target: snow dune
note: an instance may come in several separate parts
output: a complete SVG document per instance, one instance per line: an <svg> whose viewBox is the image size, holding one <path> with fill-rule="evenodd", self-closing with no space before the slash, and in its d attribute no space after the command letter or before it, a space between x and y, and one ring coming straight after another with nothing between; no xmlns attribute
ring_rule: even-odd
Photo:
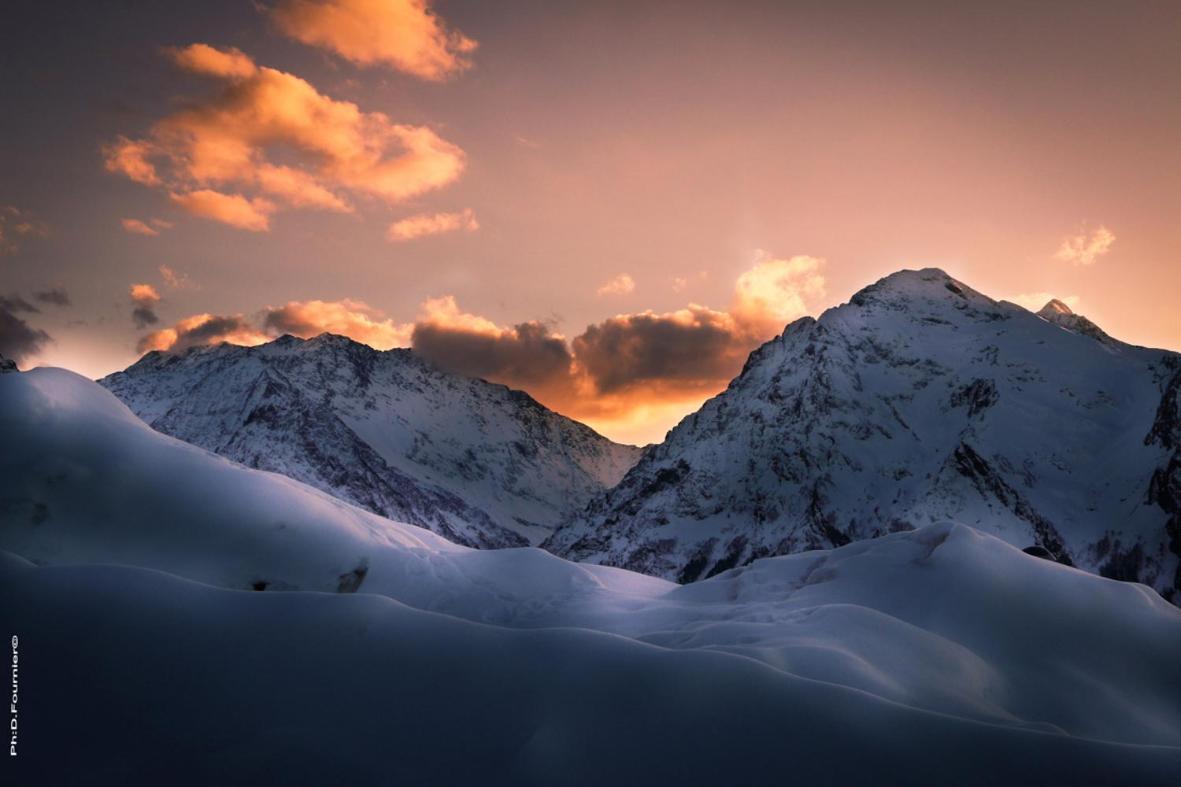
<svg viewBox="0 0 1181 787"><path fill-rule="evenodd" d="M46 783L89 783L480 784L1083 783L1172 784L1181 769L1181 613L1144 586L1111 581L1033 557L964 525L944 524L833 549L763 560L687 587L608 567L569 563L536 549L471 550L419 528L382 519L281 476L245 468L150 430L103 388L67 371L44 369L0 376L0 616L22 643L22 766Z"/></svg>

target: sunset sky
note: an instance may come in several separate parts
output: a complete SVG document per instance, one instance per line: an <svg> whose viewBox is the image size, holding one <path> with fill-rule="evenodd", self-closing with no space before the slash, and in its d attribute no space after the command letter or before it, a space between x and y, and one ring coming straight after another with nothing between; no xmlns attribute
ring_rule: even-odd
<svg viewBox="0 0 1181 787"><path fill-rule="evenodd" d="M407 345L445 367L523 388L550 406L627 442L650 442L728 382L750 351L795 318L844 302L854 291L899 268L937 266L987 294L1035 307L1056 296L1124 341L1181 350L1181 2L821 2L481 2L477 0L211 0L183 3L6 2L0 21L0 351L27 367L52 363L95 377L125 367L148 349L176 350L209 341L261 342L282 334L343 333L382 349Z"/></svg>

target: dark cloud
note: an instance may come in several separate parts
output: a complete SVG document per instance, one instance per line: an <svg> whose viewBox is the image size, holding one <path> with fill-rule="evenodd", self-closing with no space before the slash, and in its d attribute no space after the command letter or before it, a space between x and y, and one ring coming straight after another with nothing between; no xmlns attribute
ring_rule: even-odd
<svg viewBox="0 0 1181 787"><path fill-rule="evenodd" d="M584 333L573 340L574 355L598 392L608 394L617 393L641 384L658 383L716 384L730 379L740 370L744 360L757 341L736 327L728 314L695 308L667 314L648 313L618 316L588 327Z"/></svg>
<svg viewBox="0 0 1181 787"><path fill-rule="evenodd" d="M51 337L44 331L30 327L24 320L16 316L7 305L0 304L0 356L18 363L40 351L45 344L51 341Z"/></svg>
<svg viewBox="0 0 1181 787"><path fill-rule="evenodd" d="M665 314L648 313L618 316L590 326L571 342L553 333L543 322L529 322L503 329L480 317L460 312L448 299L427 310L427 318L415 324L412 335L413 351L447 370L527 390L549 406L574 415L601 415L625 411L636 402L668 401L720 390L740 369L757 340L727 313L696 307Z"/></svg>
<svg viewBox="0 0 1181 787"><path fill-rule="evenodd" d="M137 305L132 312L132 319L138 329L142 329L159 323L159 317L151 306L143 305Z"/></svg>
<svg viewBox="0 0 1181 787"><path fill-rule="evenodd" d="M19 295L13 294L8 296L4 296L0 295L0 308L13 313L21 312L30 313L39 313L39 309L25 300Z"/></svg>
<svg viewBox="0 0 1181 787"><path fill-rule="evenodd" d="M33 298L39 302L61 307L71 306L71 301L67 292L64 288L59 287L35 292Z"/></svg>
<svg viewBox="0 0 1181 787"><path fill-rule="evenodd" d="M547 326L539 322L525 322L507 330L488 331L430 322L420 322L413 327L412 342L415 352L443 368L470 376L479 377L518 387L532 386L541 388L565 382L569 378L572 359L569 348L563 339L552 334Z"/></svg>
<svg viewBox="0 0 1181 787"><path fill-rule="evenodd" d="M239 315L230 316L206 314L200 314L180 320L172 327L155 331L141 338L138 344L138 351L142 353L155 350L179 352L193 347L224 342L246 345L260 344L269 338L258 332L247 319Z"/></svg>
<svg viewBox="0 0 1181 787"><path fill-rule="evenodd" d="M244 332L253 332L253 327L240 316L213 316L199 325L178 333L177 343L172 348L176 350L182 350L190 347L218 343L225 340L229 337L238 335Z"/></svg>

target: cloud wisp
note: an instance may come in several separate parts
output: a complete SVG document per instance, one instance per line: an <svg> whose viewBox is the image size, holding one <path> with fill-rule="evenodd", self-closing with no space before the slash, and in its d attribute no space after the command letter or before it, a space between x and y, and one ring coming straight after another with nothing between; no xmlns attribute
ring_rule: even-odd
<svg viewBox="0 0 1181 787"><path fill-rule="evenodd" d="M596 294L600 296L615 295L624 295L629 294L635 291L636 285L634 280L628 273L623 273L614 277L606 282L596 290Z"/></svg>
<svg viewBox="0 0 1181 787"><path fill-rule="evenodd" d="M152 219L148 222L134 218L122 218L121 225L124 230L129 233L152 237L158 236L161 230L170 229L173 225L171 222L157 218Z"/></svg>
<svg viewBox="0 0 1181 787"><path fill-rule="evenodd" d="M1064 238L1060 246L1054 255L1055 259L1078 265L1088 266L1093 264L1102 256L1108 253L1116 240L1116 235L1104 226L1100 226L1090 233L1085 230L1077 234Z"/></svg>
<svg viewBox="0 0 1181 787"><path fill-rule="evenodd" d="M21 248L25 239L32 237L45 237L49 235L48 227L45 223L33 217L29 212L10 205L0 207L0 256L16 254Z"/></svg>
<svg viewBox="0 0 1181 787"><path fill-rule="evenodd" d="M63 287L52 287L47 289L35 292L33 296L36 301L58 307L67 307L72 305L68 292Z"/></svg>
<svg viewBox="0 0 1181 787"><path fill-rule="evenodd" d="M388 227L387 239L397 242L411 240L423 237L461 231L473 232L479 229L479 224L471 208L458 212L445 212L430 214L418 214L394 222Z"/></svg>

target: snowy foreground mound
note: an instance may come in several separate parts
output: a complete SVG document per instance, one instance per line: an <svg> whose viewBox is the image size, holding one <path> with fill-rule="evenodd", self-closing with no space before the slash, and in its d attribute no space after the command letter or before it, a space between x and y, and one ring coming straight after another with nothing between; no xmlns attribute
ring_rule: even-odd
<svg viewBox="0 0 1181 787"><path fill-rule="evenodd" d="M5 631L21 638L21 749L16 764L43 783L472 784L1092 783L1171 784L1181 770L1181 613L1144 586L1103 579L1034 557L965 526L943 524L823 551L766 559L686 587L612 568L572 564L535 549L471 551L414 526L392 523L277 475L247 469L151 430L101 387L66 371L0 374L0 613Z"/></svg>

